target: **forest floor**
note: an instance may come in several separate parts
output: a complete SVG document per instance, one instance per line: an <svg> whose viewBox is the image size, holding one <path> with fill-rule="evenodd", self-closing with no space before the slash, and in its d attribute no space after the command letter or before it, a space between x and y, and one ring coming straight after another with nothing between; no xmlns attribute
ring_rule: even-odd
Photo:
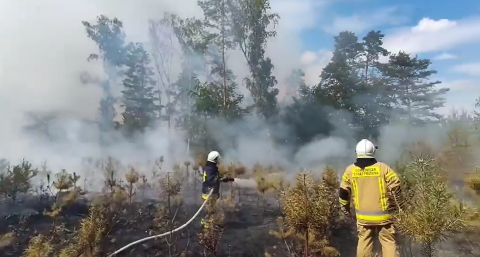
<svg viewBox="0 0 480 257"><path fill-rule="evenodd" d="M284 242L270 235L270 231L277 228L277 219L280 214L277 202L271 197L266 199L266 209L262 204L258 204L258 196L255 190L245 189L242 193L242 199L233 210L225 213L224 232L219 243L217 256L248 257L263 256L274 248L283 247ZM44 234L52 229L53 219L43 214L43 210L48 209L52 202L30 194L15 202L5 202L0 205L0 236L0 251L2 257L19 257L27 247L30 238L39 233ZM133 241L149 236L157 210L156 206L159 201L143 199L133 208L120 214L120 220L113 228L106 242L108 251L112 252ZM168 245L164 239L148 241L126 250L116 256L135 256L142 257L165 256L203 256L204 249L198 242L198 234L201 230L198 216L187 228L177 233L168 253ZM439 245L439 256L480 256L480 236L473 234L455 237ZM80 220L88 215L89 200L81 199L64 209L56 222L64 224L65 230L71 232L79 227ZM341 256L354 257L356 243L355 230L355 225L352 221L334 234L335 240L333 244L340 252ZM176 217L177 223L176 227L186 222L200 208L200 201L185 201ZM416 246L411 256L419 256ZM169 229L159 229L158 233L163 233ZM276 256L290 256L289 254L279 255L277 250Z"/></svg>

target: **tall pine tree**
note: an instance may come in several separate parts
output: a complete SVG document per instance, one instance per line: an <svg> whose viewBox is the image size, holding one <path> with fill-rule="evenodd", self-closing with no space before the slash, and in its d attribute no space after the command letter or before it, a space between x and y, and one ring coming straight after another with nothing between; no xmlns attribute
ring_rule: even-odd
<svg viewBox="0 0 480 257"><path fill-rule="evenodd" d="M401 51L397 54L391 55L388 63L381 66L381 72L388 82L392 96L395 102L395 113L399 118L407 121L412 124L422 124L428 121L436 121L440 120L442 116L434 111L439 108L443 107L446 101L444 95L450 90L447 88L437 88L441 81L431 81L430 76L436 74L437 71L430 69L431 61L428 59L419 59L417 56L413 57L406 53Z"/></svg>
<svg viewBox="0 0 480 257"><path fill-rule="evenodd" d="M116 113L114 106L117 101L111 92L118 86L117 82L118 70L125 62L125 53L124 49L125 45L125 35L122 22L116 18L111 19L104 15L102 15L97 17L95 25L85 21L82 22L86 30L88 37L92 39L98 46L99 50L99 54L91 54L88 59L90 60L97 59L102 59L104 69L108 77L101 85L103 93L99 109L100 114L99 123L99 128L101 132L109 133L113 128L114 120ZM104 143L106 139L102 136Z"/></svg>
<svg viewBox="0 0 480 257"><path fill-rule="evenodd" d="M335 47L331 61L324 68L320 76L321 80L319 84L314 87L314 92L318 101L323 105L335 110L331 115L336 115L341 112L345 112L356 118L360 113L360 104L357 98L361 93L361 87L359 87L360 79L358 75L358 57L362 48L356 35L351 32L342 32L334 38L335 42ZM343 115L336 118L340 124L347 126L352 126L356 125L349 119Z"/></svg>
<svg viewBox="0 0 480 257"><path fill-rule="evenodd" d="M358 118L357 124L363 128L362 137L371 137L376 138L379 134L379 127L389 122L389 115L391 111L392 103L388 90L379 70L380 63L379 58L389 56L389 52L383 47L383 41L384 35L379 31L372 30L363 37L363 42L361 42L361 51L359 57L359 68L360 84L362 95L359 95L357 101L362 111Z"/></svg>
<svg viewBox="0 0 480 257"><path fill-rule="evenodd" d="M305 73L301 70L294 70L288 79L289 85L297 88L297 92L292 98L293 102L286 106L282 114L282 121L290 127L296 138L292 138L289 140L297 145L301 145L310 142L315 137L319 135L328 135L332 127L328 120L328 113L325 107L321 106L314 94L314 89L307 86L304 79Z"/></svg>
<svg viewBox="0 0 480 257"><path fill-rule="evenodd" d="M200 92L198 100L202 103L195 108L202 112L207 112L211 115L214 114L218 116L222 116L228 119L232 119L241 117L244 111L240 106L243 96L237 93L237 85L232 71L227 67L228 51L234 49L235 45L233 35L233 26L231 9L229 7L229 0L208 0L204 1L199 1L198 4L202 9L204 14L204 24L208 30L210 42L209 56L210 72L208 77L210 82L198 86L197 89ZM207 109L198 106L209 106Z"/></svg>
<svg viewBox="0 0 480 257"><path fill-rule="evenodd" d="M235 40L244 56L250 70L251 76L244 79L247 88L250 92L254 102L254 106L258 113L269 119L278 113L277 98L279 91L276 87L277 82L276 78L272 74L274 66L270 58L265 56L265 49L268 38L276 36L276 31L271 31L267 28L272 25L276 25L280 17L278 14L269 12L271 9L269 0L236 0L230 2L230 6L232 14L235 34Z"/></svg>
<svg viewBox="0 0 480 257"><path fill-rule="evenodd" d="M134 132L138 131L142 131L153 123L158 116L159 105L156 101L158 98L156 97L154 88L157 82L153 79L154 72L151 66L151 60L149 55L141 44L137 43L137 44L130 43L126 48L126 64L127 68L123 82L125 89L122 91L123 95L123 102L122 107L125 108L122 115L123 119L123 131L130 135Z"/></svg>

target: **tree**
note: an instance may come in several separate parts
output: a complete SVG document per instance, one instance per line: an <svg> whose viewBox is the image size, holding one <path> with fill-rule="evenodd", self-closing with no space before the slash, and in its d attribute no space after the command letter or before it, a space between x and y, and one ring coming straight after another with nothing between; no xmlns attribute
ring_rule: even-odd
<svg viewBox="0 0 480 257"><path fill-rule="evenodd" d="M215 117L223 117L228 121L233 121L242 117L247 111L240 106L244 96L235 92L235 86L227 87L227 93L230 97L226 101L226 110L224 107L224 87L220 84L211 82L209 83L198 83L195 87L195 92L191 93L195 95L195 102L193 105L193 110L196 115L192 118L196 126L191 126L189 131L192 136L192 139L197 139L192 142L195 146L200 146L204 149L217 149L218 147L215 142L215 133L211 134L208 132L220 129L215 126Z"/></svg>
<svg viewBox="0 0 480 257"><path fill-rule="evenodd" d="M321 80L319 84L314 87L314 92L318 102L325 106L329 107L335 111L330 114L335 116L338 112L345 111L357 118L361 113L358 98L363 93L361 87L359 87L360 79L357 73L358 59L361 49L361 45L353 32L342 32L335 38L335 49L331 60L324 68L320 76ZM352 122L343 117L343 119L339 118L339 122L346 126L353 126Z"/></svg>
<svg viewBox="0 0 480 257"><path fill-rule="evenodd" d="M447 88L436 89L441 82L439 81L430 81L430 76L436 74L437 71L429 69L431 62L429 59L419 59L417 56L413 57L406 53L401 51L397 54L391 55L388 64L381 65L380 69L387 82L395 104L394 112L400 119L404 119L413 124L420 124L432 120L437 121L441 119L441 115L435 112L436 109L443 107L446 99L442 96L450 90Z"/></svg>
<svg viewBox="0 0 480 257"><path fill-rule="evenodd" d="M363 38L363 42L361 43L362 49L360 56L362 59L360 63L362 71L360 76L368 82L371 77L377 77L381 75L378 70L379 62L379 58L389 56L390 53L383 47L383 39L385 35L379 31L375 31L372 30Z"/></svg>
<svg viewBox="0 0 480 257"><path fill-rule="evenodd" d="M379 31L375 31L371 30L363 39L361 43L361 49L359 57L359 74L361 81L362 92L364 91L363 95L359 97L358 102L362 111L359 119L358 124L363 127L363 137L377 137L379 134L379 126L386 124L389 120L389 114L391 110L392 102L388 94L388 90L378 68L380 64L379 62L379 58L388 56L390 54L383 46L383 41L384 35Z"/></svg>
<svg viewBox="0 0 480 257"><path fill-rule="evenodd" d="M436 243L440 242L449 236L460 232L465 228L466 210L462 203L455 202L453 194L439 174L438 167L434 163L434 158L428 155L421 155L419 156L412 156L412 161L406 168L403 175L404 187L409 189L402 191L402 199L399 212L395 216L396 227L409 239L420 244L422 248L422 255L426 257L430 257L434 256Z"/></svg>
<svg viewBox="0 0 480 257"><path fill-rule="evenodd" d="M123 65L125 54L124 56L125 35L122 22L116 18L110 19L106 15L97 16L96 24L92 24L86 21L82 22L86 30L88 37L92 39L98 46L99 50L99 54L91 54L87 60L102 59L104 69L108 75L108 79L104 81L101 85L103 92L103 96L100 102L100 108L99 106L100 115L99 126L101 131L108 131L113 129L113 120L116 115L114 105L116 101L112 93L112 87L118 86L117 85L116 81L118 73L117 68Z"/></svg>
<svg viewBox="0 0 480 257"><path fill-rule="evenodd" d="M208 118L219 117L224 117L228 122L242 117L246 113L246 109L242 108L241 105L243 99L243 95L236 92L237 86L235 82L235 78L231 70L224 70L224 65L218 56L213 61L211 74L223 73L225 71L227 72L223 78L223 83L229 83L227 84L221 84L216 82L202 83L198 84L195 88L196 95L196 100L194 104L194 109L197 113L206 114Z"/></svg>
<svg viewBox="0 0 480 257"><path fill-rule="evenodd" d="M222 99L223 103L221 107L224 111L228 108L227 103L229 97L228 92L232 92L228 84L235 85L235 83L231 84L232 72L227 67L227 51L235 48L234 47L233 34L231 18L232 16L231 11L228 7L227 0L209 0L205 1L199 1L198 4L202 9L204 14L204 24L209 30L212 45L210 50L213 60L210 75L218 75L221 80L223 94ZM217 77L212 79L216 81Z"/></svg>
<svg viewBox="0 0 480 257"><path fill-rule="evenodd" d="M272 23L274 26L278 23L279 15L275 13L270 13L270 4L269 0L249 0L241 1L239 0L234 2L230 2L230 7L232 11L234 36L236 41L246 60L250 70L251 78L245 78L244 80L247 88L250 92L257 112L261 114L267 119L269 119L278 113L277 98L279 91L275 86L277 82L276 78L272 74L274 66L270 58L265 57L265 48L268 39L276 36L276 31L270 31L267 29Z"/></svg>
<svg viewBox="0 0 480 257"><path fill-rule="evenodd" d="M478 122L480 119L480 112L479 112L476 110L474 110L474 120ZM475 106L474 104L475 109L476 109L480 108L480 97L475 100Z"/></svg>
<svg viewBox="0 0 480 257"><path fill-rule="evenodd" d="M159 97L160 113L162 120L167 120L168 129L170 130L172 123L172 119L175 112L175 107L173 101L176 92L174 88L174 84L172 78L172 69L174 54L174 35L172 27L172 20L170 19L168 14L164 14L164 18L158 21L150 20L149 23L149 35L154 47L152 54L152 58L154 62L157 73L158 80L157 81L157 88L159 92L158 99ZM162 105L162 96L166 97L166 101L165 105ZM162 110L166 111L162 114Z"/></svg>
<svg viewBox="0 0 480 257"><path fill-rule="evenodd" d="M330 231L335 225L334 219L338 212L338 207L336 203L336 194L335 190L330 190L334 185L329 182L334 182L338 188L337 178L335 172L328 171L323 174L321 179L317 178L310 173L300 173L296 175L296 183L284 191L281 196L282 210L284 214L284 218L279 218L280 227L279 231L271 231L271 234L279 238L297 241L291 248L286 244L292 256L303 256L305 257L317 255L322 256L339 256L339 252L330 244Z"/></svg>
<svg viewBox="0 0 480 257"><path fill-rule="evenodd" d="M289 85L293 87L298 88L296 94L292 98L293 102L285 107L285 109L282 115L282 120L284 124L287 124L291 127L296 138L293 140L298 144L303 144L311 141L316 135L327 135L331 129L331 125L328 121L328 114L322 106L318 102L314 95L314 90L306 85L304 78L305 74L302 70L294 70L288 80Z"/></svg>
<svg viewBox="0 0 480 257"><path fill-rule="evenodd" d="M123 115L123 129L129 134L135 131L142 131L151 124L158 116L159 105L156 102L154 87L157 83L153 78L154 72L151 66L151 60L149 55L140 43L135 44L131 43L127 46L126 63L127 69L123 83L125 88L122 92L123 96L123 103L122 105L125 109Z"/></svg>
<svg viewBox="0 0 480 257"><path fill-rule="evenodd" d="M299 69L293 69L291 73L287 78L285 82L286 82L286 86L288 87L287 92L287 94L293 97L299 97L301 90L301 88L306 87L307 87L305 80L305 74L303 70Z"/></svg>
<svg viewBox="0 0 480 257"><path fill-rule="evenodd" d="M168 18L176 37L180 44L182 51L182 56L181 71L174 85L176 92L174 98L174 102L177 112L181 114L175 117L176 127L187 133L187 153L190 153L190 142L195 139L200 136L195 134L198 131L203 131L203 129L196 120L198 118L193 111L195 96L194 92L195 88L200 82L197 75L205 70L206 54L213 35L209 33L206 33L204 25L202 21L194 18L182 19L174 15L169 15Z"/></svg>

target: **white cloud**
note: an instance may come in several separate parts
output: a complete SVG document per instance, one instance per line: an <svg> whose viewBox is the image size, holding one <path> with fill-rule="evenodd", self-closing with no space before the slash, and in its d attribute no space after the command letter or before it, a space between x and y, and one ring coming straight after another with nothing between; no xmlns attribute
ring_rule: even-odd
<svg viewBox="0 0 480 257"><path fill-rule="evenodd" d="M445 19L435 20L428 18L423 18L415 27L404 27L387 34L384 42L387 49L393 52L404 51L411 53L433 52L438 51L447 50L466 44L480 41L480 17L475 17L456 21Z"/></svg>
<svg viewBox="0 0 480 257"><path fill-rule="evenodd" d="M354 14L350 16L335 16L332 23L324 27L325 31L331 34L337 34L342 31L350 31L358 33L371 29L379 25L387 24L392 25L397 25L402 22L405 21L404 17L397 14L398 8L396 7L389 7L385 8L382 8L371 13L362 13Z"/></svg>
<svg viewBox="0 0 480 257"><path fill-rule="evenodd" d="M301 64L305 66L307 66L313 64L317 58L317 53L315 52L310 51L306 51L301 55L300 60Z"/></svg>
<svg viewBox="0 0 480 257"><path fill-rule="evenodd" d="M448 92L455 92L469 90L475 89L478 83L474 82L476 81L465 79L461 79L463 80L446 80L439 85L440 88L450 88L450 91Z"/></svg>
<svg viewBox="0 0 480 257"><path fill-rule="evenodd" d="M443 80L443 83L439 85L439 88L450 88L450 91L445 94L446 103L444 107L439 109L438 111L440 114L447 115L451 113L452 109L459 110L464 110L469 112L473 111L474 107L475 101L480 95L480 91L478 88L478 84L475 80L461 79L459 80Z"/></svg>
<svg viewBox="0 0 480 257"><path fill-rule="evenodd" d="M451 54L447 53L443 53L438 55L433 58L435 60L445 60L456 59L457 57L458 56Z"/></svg>
<svg viewBox="0 0 480 257"><path fill-rule="evenodd" d="M281 17L277 31L277 36L268 42L267 54L272 60L275 66L274 75L277 76L277 80L281 81L289 75L293 69L300 67L300 57L303 53L302 46L301 32L305 29L314 27L317 23L318 14L322 11L327 1L319 0L273 0L271 3L273 11L278 13ZM281 84L279 84L280 89L283 89Z"/></svg>
<svg viewBox="0 0 480 257"><path fill-rule="evenodd" d="M453 67L453 70L457 72L467 74L473 76L480 76L480 62L475 62L477 63L469 63L465 64L457 65Z"/></svg>
<svg viewBox="0 0 480 257"><path fill-rule="evenodd" d="M319 12L327 5L328 1L324 0L272 0L271 3L272 10L278 13L281 17L280 26L287 29L292 30L300 30L308 28L312 28L316 26L319 19L318 16Z"/></svg>
<svg viewBox="0 0 480 257"><path fill-rule="evenodd" d="M307 84L311 86L317 84L320 80L320 75L323 69L329 62L333 54L330 50L320 50L316 52L307 51L303 53L301 60L304 72L305 72L305 80Z"/></svg>

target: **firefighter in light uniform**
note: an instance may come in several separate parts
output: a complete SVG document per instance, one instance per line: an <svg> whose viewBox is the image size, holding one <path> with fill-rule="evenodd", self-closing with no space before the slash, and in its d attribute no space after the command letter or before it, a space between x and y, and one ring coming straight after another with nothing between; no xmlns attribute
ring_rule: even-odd
<svg viewBox="0 0 480 257"><path fill-rule="evenodd" d="M398 257L396 246L395 231L392 222L392 211L395 207L394 197L399 197L400 183L398 176L389 166L382 162L378 162L374 157L375 152L377 148L373 143L366 139L362 139L356 146L356 152L357 158L355 163L347 167L342 177L339 193L339 198L342 210L346 216L350 215L350 198L355 209L357 224L358 241L357 248L357 257L368 257L372 256L373 248L373 242L375 235L378 235L384 257Z"/></svg>
<svg viewBox="0 0 480 257"><path fill-rule="evenodd" d="M218 151L211 151L207 157L207 162L203 170L202 181L203 179L202 188L202 199L207 201L207 197L212 189L214 190L208 200L206 207L206 213L205 217L201 220L201 224L204 228L208 228L208 221L210 217L214 214L214 207L216 202L219 197L220 185L221 182L230 182L235 180L229 177L223 178L219 175L218 163L221 157Z"/></svg>

